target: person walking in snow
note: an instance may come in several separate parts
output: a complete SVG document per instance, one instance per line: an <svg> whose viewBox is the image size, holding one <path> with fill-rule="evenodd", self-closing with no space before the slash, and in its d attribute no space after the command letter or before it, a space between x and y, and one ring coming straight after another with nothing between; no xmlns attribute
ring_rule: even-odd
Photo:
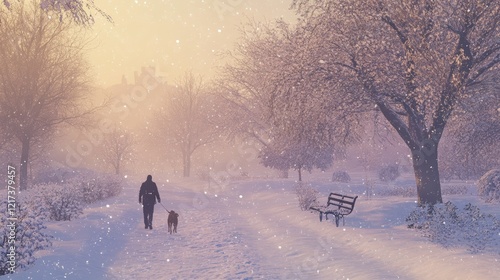
<svg viewBox="0 0 500 280"><path fill-rule="evenodd" d="M145 229L152 229L154 206L156 203L156 198L160 204L161 200L156 183L152 181L152 176L148 175L146 181L142 183L139 193L139 203L142 203L143 209Z"/></svg>

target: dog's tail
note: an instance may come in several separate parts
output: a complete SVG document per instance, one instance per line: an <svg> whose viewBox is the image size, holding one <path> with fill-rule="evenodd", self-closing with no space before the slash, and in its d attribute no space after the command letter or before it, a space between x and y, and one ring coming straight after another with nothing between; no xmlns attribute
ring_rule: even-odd
<svg viewBox="0 0 500 280"><path fill-rule="evenodd" d="M159 201L160 206L161 204L163 208L169 213L171 212L169 211L168 211L166 207L160 202Z"/></svg>

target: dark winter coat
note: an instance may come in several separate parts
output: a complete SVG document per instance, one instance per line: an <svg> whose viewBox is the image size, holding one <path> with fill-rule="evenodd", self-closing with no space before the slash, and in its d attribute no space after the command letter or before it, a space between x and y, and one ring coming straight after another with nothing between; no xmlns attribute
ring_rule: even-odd
<svg viewBox="0 0 500 280"><path fill-rule="evenodd" d="M141 203L144 205L154 205L156 202L156 198L160 203L161 201L160 197L156 183L151 180L146 180L148 181L143 182L140 189L139 196L139 203L143 202Z"/></svg>

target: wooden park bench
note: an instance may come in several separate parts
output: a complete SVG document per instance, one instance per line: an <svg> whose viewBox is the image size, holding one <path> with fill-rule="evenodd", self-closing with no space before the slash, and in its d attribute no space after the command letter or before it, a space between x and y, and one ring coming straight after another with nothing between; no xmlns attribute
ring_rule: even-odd
<svg viewBox="0 0 500 280"><path fill-rule="evenodd" d="M328 221L328 215L331 214L335 216L335 221L337 228L339 225L339 221L342 217L343 223L345 226L345 221L344 216L348 215L353 211L356 200L358 196L352 197L354 196L350 196L334 193L330 193L326 206L311 206L309 210L314 210L319 212L320 223L323 218L323 213Z"/></svg>

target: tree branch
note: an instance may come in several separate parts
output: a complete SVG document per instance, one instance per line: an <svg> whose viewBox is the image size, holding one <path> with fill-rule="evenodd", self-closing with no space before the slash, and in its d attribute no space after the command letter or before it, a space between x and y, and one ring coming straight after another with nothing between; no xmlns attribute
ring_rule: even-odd
<svg viewBox="0 0 500 280"><path fill-rule="evenodd" d="M405 142L410 149L414 150L418 148L418 145L412 137L410 133L407 125L401 120L396 111L383 101L377 101L376 104L380 109L382 113L385 117L391 124L395 128L397 132Z"/></svg>

